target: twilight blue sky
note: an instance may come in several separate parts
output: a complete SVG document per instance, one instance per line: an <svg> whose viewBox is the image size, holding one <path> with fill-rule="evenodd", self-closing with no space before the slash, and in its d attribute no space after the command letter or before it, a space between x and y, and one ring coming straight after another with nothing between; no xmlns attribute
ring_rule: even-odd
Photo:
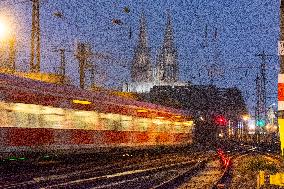
<svg viewBox="0 0 284 189"><path fill-rule="evenodd" d="M218 65L219 74L214 77L214 84L220 87L239 87L242 91L251 113L255 104L255 79L260 63L260 58L254 55L264 51L272 56L267 61L267 81L268 105L277 102L277 74L279 69L277 51L277 42L279 34L279 0L159 0L153 1L119 0L41 0L42 64L42 71L53 71L55 67L59 65L59 54L52 51L58 47L64 47L72 52L67 52L67 73L73 79L74 83L78 84L77 62L74 57L74 46L79 40L92 44L94 51L108 55L110 59L95 59L97 72L96 81L98 85L109 87L119 87L122 81L129 81L129 66L133 53L133 46L136 45L140 15L143 9L147 19L148 38L151 49L152 63L155 63L156 53L162 42L164 33L166 18L166 10L170 11L172 15L175 35L175 42L179 56L178 60L180 67L180 80L190 81L194 84L208 84L210 80L207 73L208 68L214 63ZM31 19L31 2L23 0L0 0L0 15L4 15L11 21L18 43L18 55L17 64L20 69L27 69L29 60L29 42ZM126 26L116 26L111 23L112 18L118 18L125 22ZM133 28L133 36L129 40L127 26ZM122 11L125 6L129 7L131 12L127 14ZM54 17L55 12L63 13L63 18ZM205 37L205 28L207 24L208 30L207 41ZM206 40L208 47L203 48ZM217 28L217 38L214 37Z"/></svg>

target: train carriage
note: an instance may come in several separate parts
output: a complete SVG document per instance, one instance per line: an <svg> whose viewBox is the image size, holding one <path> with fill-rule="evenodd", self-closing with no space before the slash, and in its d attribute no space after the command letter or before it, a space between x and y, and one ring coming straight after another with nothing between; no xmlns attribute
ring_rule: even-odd
<svg viewBox="0 0 284 189"><path fill-rule="evenodd" d="M169 108L112 95L106 92L94 92L82 89L69 85L59 85L42 82L0 73L0 157L5 158L35 153L77 153L107 151L114 148L141 149L148 148L154 148L158 146L183 146L192 143L192 131L194 125L187 112Z"/></svg>

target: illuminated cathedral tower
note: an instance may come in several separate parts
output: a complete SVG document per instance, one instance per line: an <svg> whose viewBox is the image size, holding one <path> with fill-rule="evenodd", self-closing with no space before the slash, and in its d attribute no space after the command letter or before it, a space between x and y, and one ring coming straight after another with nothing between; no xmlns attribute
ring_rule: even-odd
<svg viewBox="0 0 284 189"><path fill-rule="evenodd" d="M179 72L177 60L177 52L176 48L174 44L173 29L171 17L169 13L168 12L166 27L163 44L159 52L157 57L156 72L156 78L157 82L162 83L173 83L178 81L179 79Z"/></svg>
<svg viewBox="0 0 284 189"><path fill-rule="evenodd" d="M153 79L152 66L150 60L150 49L148 46L147 38L146 25L146 20L144 15L143 12L141 17L140 24L140 31L139 36L138 43L134 50L134 56L132 62L131 72L131 76L132 82L151 82Z"/></svg>
<svg viewBox="0 0 284 189"><path fill-rule="evenodd" d="M163 44L158 53L155 67L151 65L150 58L150 49L148 46L146 28L146 20L144 14L142 13L140 24L140 31L137 45L134 50L134 55L131 66L131 82L123 84L122 90L126 92L134 92L141 93L148 92L155 86L172 86L170 87L179 86L184 86L188 85L188 82L179 81L179 72L177 58L177 52L176 48L174 44L173 29L172 20L170 14L168 14L166 24L166 28L164 36Z"/></svg>

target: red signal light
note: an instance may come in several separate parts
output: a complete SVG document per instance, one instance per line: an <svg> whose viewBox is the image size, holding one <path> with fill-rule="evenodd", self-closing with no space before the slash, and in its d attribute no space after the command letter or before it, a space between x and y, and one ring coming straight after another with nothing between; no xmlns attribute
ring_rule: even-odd
<svg viewBox="0 0 284 189"><path fill-rule="evenodd" d="M227 124L227 119L223 116L216 116L215 121L216 124L222 126L226 126Z"/></svg>

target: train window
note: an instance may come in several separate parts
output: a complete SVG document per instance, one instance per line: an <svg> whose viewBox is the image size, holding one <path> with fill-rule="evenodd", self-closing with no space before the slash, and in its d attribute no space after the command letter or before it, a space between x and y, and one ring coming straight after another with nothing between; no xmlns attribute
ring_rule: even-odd
<svg viewBox="0 0 284 189"><path fill-rule="evenodd" d="M193 126L193 121L187 121L183 122L183 124L190 127Z"/></svg>
<svg viewBox="0 0 284 189"><path fill-rule="evenodd" d="M11 117L9 118L14 117L14 126L17 127L23 128L34 127L39 127L38 122L38 115L34 114L27 113L18 111L14 111L13 113L14 114L8 117Z"/></svg>
<svg viewBox="0 0 284 189"><path fill-rule="evenodd" d="M187 127L186 129L186 133L192 133L193 128L191 127Z"/></svg>
<svg viewBox="0 0 284 189"><path fill-rule="evenodd" d="M122 129L122 125L120 120L113 120L112 123L113 125L112 126L113 130L117 131L121 131Z"/></svg>
<svg viewBox="0 0 284 189"><path fill-rule="evenodd" d="M182 131L182 126L180 122L176 122L174 126L174 132L177 133L181 133Z"/></svg>
<svg viewBox="0 0 284 189"><path fill-rule="evenodd" d="M99 117L99 127L103 130L107 130L108 128L108 119L107 118Z"/></svg>
<svg viewBox="0 0 284 189"><path fill-rule="evenodd" d="M13 116L15 120L14 121L16 127L39 127L38 123L38 115L40 110L40 106L38 105L29 104L15 103L16 104L11 104L11 109L12 109L14 113Z"/></svg>
<svg viewBox="0 0 284 189"><path fill-rule="evenodd" d="M146 118L137 118L137 130L139 131L143 131L141 132L146 131L147 131L147 130L151 123L151 121Z"/></svg>
<svg viewBox="0 0 284 189"><path fill-rule="evenodd" d="M153 123L155 126L155 131L158 132L165 132L166 130L166 126L165 128L166 124L165 126L165 121L160 119L155 119L154 118Z"/></svg>
<svg viewBox="0 0 284 189"><path fill-rule="evenodd" d="M65 111L64 118L63 128L66 129L74 129L77 127L75 127L73 119L74 119L73 116L73 111L71 110L66 109Z"/></svg>
<svg viewBox="0 0 284 189"><path fill-rule="evenodd" d="M56 108L49 106L42 106L41 113L42 114L57 114L62 115L66 112L63 111L65 110L61 108Z"/></svg>
<svg viewBox="0 0 284 189"><path fill-rule="evenodd" d="M121 118L121 130L124 131L131 131L133 130L133 126L132 117L130 116L126 116L122 115Z"/></svg>
<svg viewBox="0 0 284 189"><path fill-rule="evenodd" d="M87 129L92 130L99 130L98 117L98 113L94 111L90 111L87 115L86 113L85 122L86 122L88 126Z"/></svg>
<svg viewBox="0 0 284 189"><path fill-rule="evenodd" d="M164 124L160 124L158 127L158 132L166 132L166 125Z"/></svg>
<svg viewBox="0 0 284 189"><path fill-rule="evenodd" d="M24 128L29 126L29 121L28 114L24 112L16 111L14 113L13 111L13 116L11 116L11 114L8 116L10 117L14 117L15 119L14 123L16 127Z"/></svg>
<svg viewBox="0 0 284 189"><path fill-rule="evenodd" d="M38 128L42 126L43 125L39 125L39 119L38 121L39 115L37 114L27 114L28 119L28 123L27 127L36 128Z"/></svg>
<svg viewBox="0 0 284 189"><path fill-rule="evenodd" d="M42 115L42 121L41 119L42 125L42 127L47 128L62 129L63 125L64 117L62 115L54 114L45 114L47 115Z"/></svg>
<svg viewBox="0 0 284 189"><path fill-rule="evenodd" d="M15 119L15 112L10 110L10 111L5 112L7 113L7 126L10 127L17 127Z"/></svg>
<svg viewBox="0 0 284 189"><path fill-rule="evenodd" d="M9 125L7 124L8 122L7 110L3 109L0 109L0 113L1 117L0 122L0 127L4 127Z"/></svg>
<svg viewBox="0 0 284 189"><path fill-rule="evenodd" d="M100 113L99 116L101 126L106 130L122 130L122 128L121 119L119 114L104 113Z"/></svg>
<svg viewBox="0 0 284 189"><path fill-rule="evenodd" d="M40 125L40 127L47 128L61 129L63 128L64 118L64 110L60 108L55 108L47 106L41 106L41 112L40 110L41 115L38 117Z"/></svg>
<svg viewBox="0 0 284 189"><path fill-rule="evenodd" d="M164 121L164 130L165 128L164 132L171 132L172 128L171 130L171 122L169 121Z"/></svg>
<svg viewBox="0 0 284 189"><path fill-rule="evenodd" d="M193 125L193 121L186 121L184 122L183 123L184 128L183 132L186 133L190 133L192 130Z"/></svg>
<svg viewBox="0 0 284 189"><path fill-rule="evenodd" d="M102 125L103 125L105 130L121 130L121 123L118 121L113 120L108 118L100 118L100 121Z"/></svg>
<svg viewBox="0 0 284 189"><path fill-rule="evenodd" d="M12 104L11 107L13 111L22 112L29 114L40 114L42 108L41 107L43 106L31 104L15 103L16 104Z"/></svg>
<svg viewBox="0 0 284 189"><path fill-rule="evenodd" d="M87 123L86 119L88 116L88 112L86 111L72 111L72 117L75 129L87 129L88 127L88 121Z"/></svg>
<svg viewBox="0 0 284 189"><path fill-rule="evenodd" d="M98 113L93 111L76 111L73 113L74 119L75 117L74 122L76 126L74 127L81 129L91 130L95 130L98 129Z"/></svg>
<svg viewBox="0 0 284 189"><path fill-rule="evenodd" d="M0 122L0 127L11 127L12 123L11 125L11 122L13 118L14 117L10 117L9 112L11 112L9 108L9 104L1 102L0 103L0 113L1 117Z"/></svg>
<svg viewBox="0 0 284 189"><path fill-rule="evenodd" d="M107 115L103 113L99 113L99 127L103 130L108 130L108 119Z"/></svg>
<svg viewBox="0 0 284 189"><path fill-rule="evenodd" d="M0 109L5 109L5 110L10 108L8 107L10 107L8 103L5 103L0 101Z"/></svg>
<svg viewBox="0 0 284 189"><path fill-rule="evenodd" d="M159 123L155 120L153 120L152 123L153 128L153 132L158 132L158 128L160 123Z"/></svg>

